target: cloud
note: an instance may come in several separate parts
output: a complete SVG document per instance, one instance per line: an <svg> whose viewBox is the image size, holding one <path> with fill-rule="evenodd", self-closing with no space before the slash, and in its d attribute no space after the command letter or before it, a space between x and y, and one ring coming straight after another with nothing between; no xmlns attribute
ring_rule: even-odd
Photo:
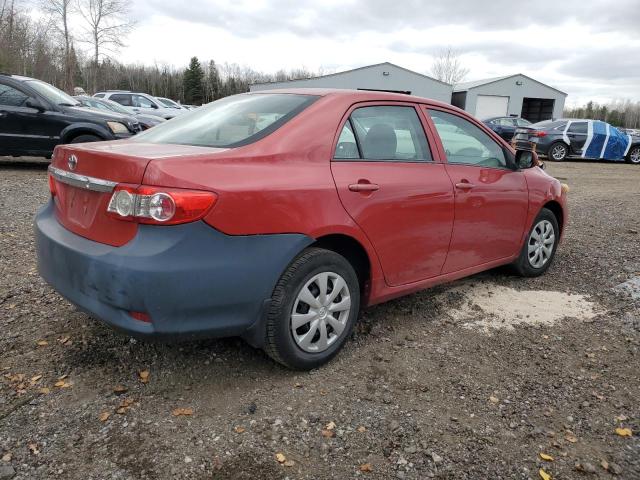
<svg viewBox="0 0 640 480"><path fill-rule="evenodd" d="M502 37L505 42L522 40L516 33L521 27L530 25L558 26L572 19L579 24L592 26L594 31L606 31L612 29L622 29L637 32L640 16L637 0L618 0L613 4L608 0L563 0L539 0L532 4L519 4L509 0L495 0L488 2L473 0L436 0L427 2L420 0L404 0L400 2L385 0L335 0L319 2L315 0L272 0L255 1L191 0L187 2L180 2L161 0L149 0L137 4L138 18L158 14L228 30L241 37L256 37L284 31L296 34L345 37L363 31L390 32L407 28L422 29L443 25L466 26L478 31L511 30L515 34L512 38Z"/></svg>

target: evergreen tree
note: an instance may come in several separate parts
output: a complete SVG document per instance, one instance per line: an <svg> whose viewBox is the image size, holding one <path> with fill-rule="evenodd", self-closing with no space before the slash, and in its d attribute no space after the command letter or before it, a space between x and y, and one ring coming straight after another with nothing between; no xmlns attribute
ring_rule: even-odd
<svg viewBox="0 0 640 480"><path fill-rule="evenodd" d="M197 57L192 57L189 66L185 71L183 78L184 94L185 102L188 104L194 104L199 105L203 103L204 91L203 86L204 72Z"/></svg>
<svg viewBox="0 0 640 480"><path fill-rule="evenodd" d="M221 87L222 87L218 70L216 65L214 61L210 60L208 67L207 78L207 101L213 101L218 99L222 96Z"/></svg>

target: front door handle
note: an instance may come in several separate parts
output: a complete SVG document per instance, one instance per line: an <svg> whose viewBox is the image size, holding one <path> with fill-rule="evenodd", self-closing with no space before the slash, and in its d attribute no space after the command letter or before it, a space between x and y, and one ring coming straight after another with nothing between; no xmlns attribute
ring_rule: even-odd
<svg viewBox="0 0 640 480"><path fill-rule="evenodd" d="M455 184L456 188L463 190L469 190L475 187L475 185L470 183L467 181L463 181Z"/></svg>
<svg viewBox="0 0 640 480"><path fill-rule="evenodd" d="M357 192L371 192L379 190L379 186L380 185L371 183L365 182L361 182L354 184L350 184L348 187L350 191Z"/></svg>

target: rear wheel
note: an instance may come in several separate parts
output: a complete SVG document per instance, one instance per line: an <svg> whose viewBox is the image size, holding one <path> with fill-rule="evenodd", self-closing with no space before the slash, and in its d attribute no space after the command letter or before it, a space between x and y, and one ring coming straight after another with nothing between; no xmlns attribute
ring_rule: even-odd
<svg viewBox="0 0 640 480"><path fill-rule="evenodd" d="M289 266L279 280L275 288L267 316L265 347L266 353L279 363L294 369L307 370L318 367L332 359L344 345L357 319L360 301L360 289L357 275L350 263L342 256L332 251L318 248L311 248L302 252Z"/></svg>
<svg viewBox="0 0 640 480"><path fill-rule="evenodd" d="M69 143L73 144L80 143L85 143L92 142L101 141L102 139L96 135L84 134L73 138Z"/></svg>
<svg viewBox="0 0 640 480"><path fill-rule="evenodd" d="M626 158L626 162L633 164L640 165L640 146L635 146L630 149L630 150Z"/></svg>
<svg viewBox="0 0 640 480"><path fill-rule="evenodd" d="M550 210L543 208L534 222L531 230L517 260L513 265L517 273L526 277L533 277L541 275L548 269L552 262L556 251L560 236L559 225L556 217Z"/></svg>
<svg viewBox="0 0 640 480"><path fill-rule="evenodd" d="M561 142L556 142L549 147L548 156L551 159L555 161L564 161L568 154L568 147L565 143Z"/></svg>

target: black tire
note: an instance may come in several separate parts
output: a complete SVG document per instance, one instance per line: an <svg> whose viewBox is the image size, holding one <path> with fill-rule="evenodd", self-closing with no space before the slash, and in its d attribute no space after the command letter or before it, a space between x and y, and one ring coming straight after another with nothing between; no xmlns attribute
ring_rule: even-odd
<svg viewBox="0 0 640 480"><path fill-rule="evenodd" d="M547 156L549 160L557 161L561 161L565 160L568 155L569 151L569 147L565 143L561 141L557 141L550 145ZM561 150L564 152L562 155L553 155L554 149Z"/></svg>
<svg viewBox="0 0 640 480"><path fill-rule="evenodd" d="M552 263L555 255L560 237L560 231L557 218L551 210L543 208L534 221L531 229L527 236L519 256L513 266L516 272L520 275L526 277L534 277L539 276L545 273ZM538 225L544 221L549 222L553 229L554 240L550 256L545 263L538 267L534 266L529 257L529 247L532 242L535 247L536 241L532 236Z"/></svg>
<svg viewBox="0 0 640 480"><path fill-rule="evenodd" d="M73 138L69 143L71 144L84 143L100 141L103 139L95 135L88 134L84 134Z"/></svg>
<svg viewBox="0 0 640 480"><path fill-rule="evenodd" d="M280 278L274 290L267 315L264 350L274 360L292 369L305 370L316 368L330 361L340 350L350 335L358 316L360 304L360 287L357 275L351 264L342 256L330 250L312 247L305 250L294 259ZM300 292L315 276L324 272L332 272L342 277L346 285L351 302L347 317L342 331L323 352L306 352L297 344L291 329L291 318ZM307 304L298 302L298 308Z"/></svg>
<svg viewBox="0 0 640 480"><path fill-rule="evenodd" d="M626 159L625 159L627 163L630 163L636 165L640 165L640 145L636 145L631 148L628 153Z"/></svg>

